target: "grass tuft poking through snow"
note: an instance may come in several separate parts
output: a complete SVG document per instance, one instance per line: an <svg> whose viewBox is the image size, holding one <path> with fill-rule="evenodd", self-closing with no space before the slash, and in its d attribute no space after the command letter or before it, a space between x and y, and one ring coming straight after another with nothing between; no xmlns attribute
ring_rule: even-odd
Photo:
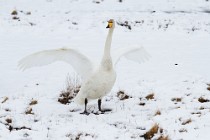
<svg viewBox="0 0 210 140"><path fill-rule="evenodd" d="M155 136L154 135L158 133L159 128L158 124L154 124L150 130L145 133L145 134L140 137L142 137L147 140L151 139Z"/></svg>
<svg viewBox="0 0 210 140"><path fill-rule="evenodd" d="M182 100L182 98L172 98L171 101L176 102L181 102Z"/></svg>
<svg viewBox="0 0 210 140"><path fill-rule="evenodd" d="M188 132L187 129L183 128L182 127L179 131L180 133L187 132Z"/></svg>
<svg viewBox="0 0 210 140"><path fill-rule="evenodd" d="M185 125L191 123L193 121L190 119L188 119L184 121L183 120L182 125Z"/></svg>
<svg viewBox="0 0 210 140"><path fill-rule="evenodd" d="M168 136L164 136L162 135L156 140L170 140Z"/></svg>
<svg viewBox="0 0 210 140"><path fill-rule="evenodd" d="M30 115L28 114L34 115L34 112L31 111L33 111L32 107L28 107L25 112L26 115Z"/></svg>
<svg viewBox="0 0 210 140"><path fill-rule="evenodd" d="M206 99L202 97L201 97L197 99L199 100L198 101L201 103L209 102L210 100L208 99Z"/></svg>
<svg viewBox="0 0 210 140"><path fill-rule="evenodd" d="M156 139L159 140L169 140L169 136L164 134L163 132L164 130L162 128L161 129L157 123L153 125L151 129L148 130L150 131L147 131L144 135L140 136L142 137L146 140Z"/></svg>
<svg viewBox="0 0 210 140"><path fill-rule="evenodd" d="M118 25L125 27L130 30L132 29L130 23L129 25L128 21L123 21L125 22L117 22Z"/></svg>
<svg viewBox="0 0 210 140"><path fill-rule="evenodd" d="M6 118L6 120L5 120L8 124L11 123L12 123L12 119L10 118Z"/></svg>
<svg viewBox="0 0 210 140"><path fill-rule="evenodd" d="M147 100L151 100L154 99L154 93L152 93L150 94L145 97Z"/></svg>
<svg viewBox="0 0 210 140"><path fill-rule="evenodd" d="M66 86L65 90L61 91L61 93L58 99L58 102L62 103L60 104L65 104L65 105L70 103L72 99L76 96L79 91L81 87L81 82L80 78L76 75L73 76L69 75L68 74L66 81Z"/></svg>
<svg viewBox="0 0 210 140"><path fill-rule="evenodd" d="M72 140L79 140L84 139L85 136L85 139L96 139L96 136L95 135L83 132L81 132L76 134L72 134L70 133L65 136Z"/></svg>
<svg viewBox="0 0 210 140"><path fill-rule="evenodd" d="M128 95L123 91L121 89L119 92L118 90L117 97L121 100L125 100L133 97L130 96Z"/></svg>
<svg viewBox="0 0 210 140"><path fill-rule="evenodd" d="M11 15L18 15L18 14L17 10L13 10L11 13Z"/></svg>
<svg viewBox="0 0 210 140"><path fill-rule="evenodd" d="M29 103L30 107L31 105L35 105L39 102L37 100L33 100Z"/></svg>
<svg viewBox="0 0 210 140"><path fill-rule="evenodd" d="M161 115L161 114L160 110L157 110L154 115L154 116Z"/></svg>
<svg viewBox="0 0 210 140"><path fill-rule="evenodd" d="M10 98L6 97L5 97L1 103L3 104L4 103Z"/></svg>

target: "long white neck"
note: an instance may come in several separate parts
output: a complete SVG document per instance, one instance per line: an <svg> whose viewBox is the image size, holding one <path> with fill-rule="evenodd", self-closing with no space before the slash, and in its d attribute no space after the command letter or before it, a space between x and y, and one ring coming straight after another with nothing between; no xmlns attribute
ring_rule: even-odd
<svg viewBox="0 0 210 140"><path fill-rule="evenodd" d="M101 63L102 67L104 67L106 69L111 69L112 67L112 61L110 52L112 39L113 32L114 28L110 28L107 36L104 49L104 53Z"/></svg>

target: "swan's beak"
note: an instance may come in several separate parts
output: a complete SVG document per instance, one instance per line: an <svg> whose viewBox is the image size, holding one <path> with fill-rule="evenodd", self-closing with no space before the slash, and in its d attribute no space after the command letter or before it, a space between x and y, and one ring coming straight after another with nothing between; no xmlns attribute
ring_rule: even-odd
<svg viewBox="0 0 210 140"><path fill-rule="evenodd" d="M112 28L113 22L108 22L108 24L106 28Z"/></svg>

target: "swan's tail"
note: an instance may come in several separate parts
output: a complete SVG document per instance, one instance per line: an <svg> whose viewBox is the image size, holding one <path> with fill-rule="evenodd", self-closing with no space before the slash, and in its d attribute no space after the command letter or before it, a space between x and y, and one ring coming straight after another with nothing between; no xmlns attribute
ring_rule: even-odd
<svg viewBox="0 0 210 140"><path fill-rule="evenodd" d="M82 105L85 103L85 98L80 95L82 94L78 93L77 96L72 100L76 103Z"/></svg>

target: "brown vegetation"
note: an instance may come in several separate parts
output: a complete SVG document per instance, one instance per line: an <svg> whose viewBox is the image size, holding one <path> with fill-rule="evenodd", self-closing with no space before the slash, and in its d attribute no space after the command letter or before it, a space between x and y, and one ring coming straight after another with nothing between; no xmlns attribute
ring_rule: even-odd
<svg viewBox="0 0 210 140"><path fill-rule="evenodd" d="M169 140L169 137L167 136L162 135L156 140Z"/></svg>
<svg viewBox="0 0 210 140"><path fill-rule="evenodd" d="M3 101L0 103L4 103L10 98L6 97L5 97Z"/></svg>
<svg viewBox="0 0 210 140"><path fill-rule="evenodd" d="M17 10L13 10L11 13L11 15L18 15L18 14Z"/></svg>
<svg viewBox="0 0 210 140"><path fill-rule="evenodd" d="M210 100L209 99L205 99L202 97L201 97L197 100L201 103L209 102Z"/></svg>
<svg viewBox="0 0 210 140"><path fill-rule="evenodd" d="M11 123L12 123L12 119L10 118L6 118L6 120L5 120L8 124Z"/></svg>
<svg viewBox="0 0 210 140"><path fill-rule="evenodd" d="M117 97L121 100L125 100L133 97L130 97L132 96L127 95L124 91L120 90L117 94Z"/></svg>
<svg viewBox="0 0 210 140"><path fill-rule="evenodd" d="M158 133L159 128L158 124L154 124L152 128L143 135L140 137L144 137L144 139L149 140L153 137L154 137L154 135Z"/></svg>
<svg viewBox="0 0 210 140"><path fill-rule="evenodd" d="M191 123L193 121L190 119L188 119L184 121L183 120L182 125L185 125Z"/></svg>
<svg viewBox="0 0 210 140"><path fill-rule="evenodd" d="M62 91L61 92L60 97L59 95L58 102L60 102L62 104L66 104L70 103L73 98L74 100L74 98L80 90L81 86L81 83L79 77L77 76L71 77L73 76L67 76L66 83L66 89Z"/></svg>
<svg viewBox="0 0 210 140"><path fill-rule="evenodd" d="M27 108L27 110L25 112L25 114L29 115L28 114L34 115L35 114L31 111L33 111L31 107Z"/></svg>
<svg viewBox="0 0 210 140"><path fill-rule="evenodd" d="M144 106L146 104L144 102L140 102L139 104L140 106Z"/></svg>
<svg viewBox="0 0 210 140"><path fill-rule="evenodd" d="M187 132L187 129L183 128L179 130L180 133Z"/></svg>
<svg viewBox="0 0 210 140"><path fill-rule="evenodd" d="M181 102L182 100L182 98L172 98L171 101L176 102Z"/></svg>
<svg viewBox="0 0 210 140"><path fill-rule="evenodd" d="M123 21L125 22L117 22L118 25L123 26L130 30L132 29L131 26L132 25L129 25L128 21Z"/></svg>
<svg viewBox="0 0 210 140"><path fill-rule="evenodd" d="M152 93L150 94L145 97L147 100L151 100L154 99L154 93Z"/></svg>
<svg viewBox="0 0 210 140"><path fill-rule="evenodd" d="M161 114L160 110L158 110L156 111L154 116L161 115Z"/></svg>
<svg viewBox="0 0 210 140"><path fill-rule="evenodd" d="M28 104L31 105L35 105L39 102L37 100L33 100Z"/></svg>

